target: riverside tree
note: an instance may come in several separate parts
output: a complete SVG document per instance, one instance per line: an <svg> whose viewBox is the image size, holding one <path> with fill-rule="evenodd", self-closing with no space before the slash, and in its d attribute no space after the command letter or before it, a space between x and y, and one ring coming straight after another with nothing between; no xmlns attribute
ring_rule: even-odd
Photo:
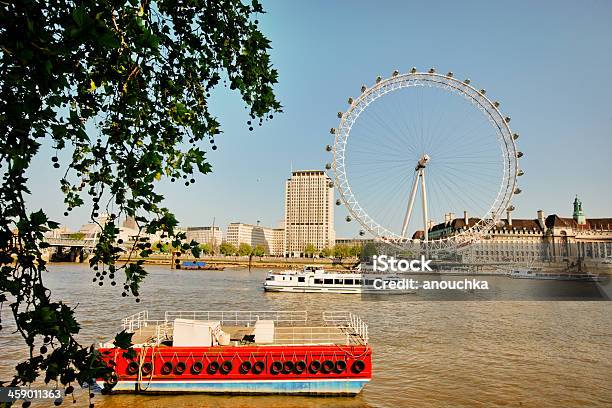
<svg viewBox="0 0 612 408"><path fill-rule="evenodd" d="M237 250L237 255L242 256L251 256L253 251L252 248L249 244L245 243L240 243Z"/></svg>
<svg viewBox="0 0 612 408"><path fill-rule="evenodd" d="M116 222L123 216L134 217L141 233L153 234L160 231L172 240L172 245L197 256L201 248L195 242L183 243L184 235L173 233L178 220L164 205L157 183L163 178L190 186L195 182L194 174L211 172L207 152L216 150L222 127L208 107L212 91L233 90L240 96L249 115L246 124L250 131L282 109L272 90L278 78L269 58L270 43L259 29L257 17L264 11L257 0L244 4L237 0L128 0L0 1L0 171L4 174L0 188L0 303L7 303L29 352L27 359L16 366L15 378L0 385L28 385L42 375L46 382L58 380L62 384L83 383L97 377L110 377L113 371L105 366L93 346L80 345L76 338L80 327L72 307L55 299L44 283L43 233L58 226L58 220L50 220L43 209L29 213L26 208L29 191L27 173L35 154L52 148L50 160L64 195L67 216L76 207L90 205L93 222L102 211L110 213L110 222L99 226L102 230L91 261L92 277L96 284L118 285L117 296L132 296L138 302L139 288L146 274L141 261L119 262ZM144 257L153 252L150 244L137 240L131 250ZM115 340L118 347L130 347L130 334L120 333Z"/></svg>
<svg viewBox="0 0 612 408"><path fill-rule="evenodd" d="M309 243L305 246L304 251L304 255L307 257L314 257L315 253L317 253L317 249L314 244L310 243Z"/></svg>
<svg viewBox="0 0 612 408"><path fill-rule="evenodd" d="M237 251L237 249L234 245L225 242L221 244L219 248L219 252L223 255L228 256L235 255Z"/></svg>

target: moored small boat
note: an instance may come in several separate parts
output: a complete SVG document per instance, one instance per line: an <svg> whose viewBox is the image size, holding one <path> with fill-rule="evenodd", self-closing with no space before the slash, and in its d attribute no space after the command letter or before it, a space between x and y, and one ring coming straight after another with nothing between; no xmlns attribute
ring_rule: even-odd
<svg viewBox="0 0 612 408"><path fill-rule="evenodd" d="M115 369L110 383L98 379L98 384L114 393L195 393L333 395L355 396L370 381L372 376L371 349L368 343L368 327L359 317L348 312L324 312L317 321L311 322L306 312L278 311L192 311L166 312L162 320L150 320L146 311L128 317L123 320L124 330L133 333L135 357L129 358L111 343L102 344L99 350L107 363Z"/></svg>

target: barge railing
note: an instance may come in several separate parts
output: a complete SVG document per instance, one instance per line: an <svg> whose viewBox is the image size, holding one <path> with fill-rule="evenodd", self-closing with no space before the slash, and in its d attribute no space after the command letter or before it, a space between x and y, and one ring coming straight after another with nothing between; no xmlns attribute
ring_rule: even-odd
<svg viewBox="0 0 612 408"><path fill-rule="evenodd" d="M129 332L135 332L136 330L147 326L149 320L148 315L148 311L144 310L131 315L124 318L122 322L123 329Z"/></svg>
<svg viewBox="0 0 612 408"><path fill-rule="evenodd" d="M165 314L165 320L172 321L177 318L211 321L220 321L222 325L232 325L237 326L239 325L250 326L254 324L259 320L273 320L276 324L287 325L305 324L308 319L307 311L167 311Z"/></svg>
<svg viewBox="0 0 612 408"><path fill-rule="evenodd" d="M306 311L166 311L163 320L150 320L147 311L142 311L122 319L123 329L136 335L142 343L158 344L172 339L174 327L174 319L178 318L208 321L219 321L222 326L238 326L251 327L259 320L271 320L275 322L274 333L274 344L325 344L329 343L350 345L352 344L368 344L368 325L358 316L348 311L327 311L322 313L322 324L308 326L308 315Z"/></svg>
<svg viewBox="0 0 612 408"><path fill-rule="evenodd" d="M353 332L362 338L365 343L367 343L369 338L368 326L359 316L347 311L332 311L330 312L323 312L323 319L326 324L346 329Z"/></svg>

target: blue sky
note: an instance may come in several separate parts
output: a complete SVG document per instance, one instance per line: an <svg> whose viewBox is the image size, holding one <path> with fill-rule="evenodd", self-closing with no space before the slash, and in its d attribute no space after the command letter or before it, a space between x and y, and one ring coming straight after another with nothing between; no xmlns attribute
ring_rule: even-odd
<svg viewBox="0 0 612 408"><path fill-rule="evenodd" d="M183 225L209 225L215 216L217 225L235 221L275 226L282 221L284 182L292 169L322 169L328 158L323 146L333 142L328 129L337 125L336 112L346 110L348 97L358 95L361 84L372 84L377 75L389 76L395 68L404 73L414 66L422 70L435 66L440 72L453 71L457 77L469 77L477 88L487 88L487 96L502 103L502 111L512 117L511 128L521 134L518 147L525 153L520 166L527 173L519 180L523 193L514 199L516 217L534 217L537 209L570 216L574 193L581 197L587 217L612 217L612 52L612 3L604 1L553 1L503 3L486 1L449 2L295 1L263 1L267 14L259 18L264 32L272 42L272 60L279 72L278 96L285 112L249 133L244 109L236 95L217 93L212 109L220 117L224 133L216 139L219 149L209 154L214 173L197 177L196 184L188 188L163 182L160 188L167 198L167 206L173 210ZM69 219L63 217L62 195L59 191L59 173L52 168L49 149L43 149L32 168L30 209L44 207L52 218L75 228L87 220L86 210L75 210ZM356 223L345 223L345 209L336 208L336 228L338 237L355 237L358 230Z"/></svg>

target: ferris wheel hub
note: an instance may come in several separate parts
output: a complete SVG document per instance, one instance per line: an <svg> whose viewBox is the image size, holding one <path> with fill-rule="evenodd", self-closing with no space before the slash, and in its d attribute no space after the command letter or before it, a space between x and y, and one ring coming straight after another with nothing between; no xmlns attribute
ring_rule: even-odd
<svg viewBox="0 0 612 408"><path fill-rule="evenodd" d="M427 163L429 162L430 158L431 157L426 154L423 154L417 163L417 166L415 167L415 171L418 171L419 169L423 169L425 168Z"/></svg>

